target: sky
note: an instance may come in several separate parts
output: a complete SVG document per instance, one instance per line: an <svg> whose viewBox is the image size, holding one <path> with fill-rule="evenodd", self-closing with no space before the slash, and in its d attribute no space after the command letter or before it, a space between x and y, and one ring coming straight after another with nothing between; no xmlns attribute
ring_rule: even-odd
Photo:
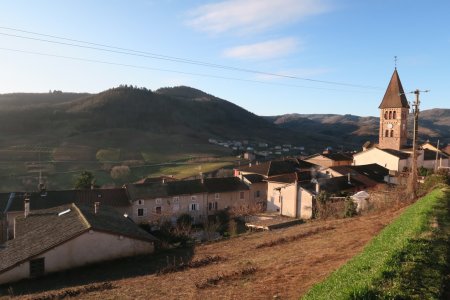
<svg viewBox="0 0 450 300"><path fill-rule="evenodd" d="M450 32L450 1L382 0L226 0L216 1L194 0L69 0L12 1L0 0L0 93L64 91L97 93L122 84L144 87L155 90L161 87L184 85L193 87L234 103L258 115L277 115L289 113L329 113L374 116L379 114L378 108L396 64L405 91L431 90L421 94L421 109L450 108L449 74L450 70ZM408 101L414 101L414 95L407 94Z"/></svg>

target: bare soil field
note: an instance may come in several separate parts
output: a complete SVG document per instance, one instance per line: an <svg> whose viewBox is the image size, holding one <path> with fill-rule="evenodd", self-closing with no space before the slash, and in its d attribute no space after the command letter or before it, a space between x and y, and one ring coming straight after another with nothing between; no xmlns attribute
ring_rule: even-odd
<svg viewBox="0 0 450 300"><path fill-rule="evenodd" d="M126 268L122 265L108 265L103 268L104 274L96 280L88 280L89 273L78 271L79 282L72 280L78 277L72 274L68 288L49 290L42 292L44 286L50 287L52 282L45 278L13 288L14 294L30 299L57 299L66 296L83 299L298 299L314 284L321 281L363 249L366 243L403 211L402 207L347 219L319 220L279 230L247 234L227 240L196 246L189 255L191 263L185 263L179 268L167 268L162 272L169 262L177 259L159 253L151 264L154 267L146 267L144 263L128 264ZM122 279L115 276L114 268L121 268ZM32 285L40 285L41 291L32 291ZM102 266L98 265L97 273L102 273ZM135 268L134 273L127 268ZM59 280L64 281L62 275Z"/></svg>

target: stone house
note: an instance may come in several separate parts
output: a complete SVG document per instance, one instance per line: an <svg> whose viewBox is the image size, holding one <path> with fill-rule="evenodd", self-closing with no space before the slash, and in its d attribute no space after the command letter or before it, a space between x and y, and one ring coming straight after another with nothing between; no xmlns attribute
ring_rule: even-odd
<svg viewBox="0 0 450 300"><path fill-rule="evenodd" d="M209 215L213 215L218 211L226 208L237 209L245 209L253 205L250 195L249 187L237 177L229 177L225 178L210 178L190 180L166 182L161 182L149 184L130 184L126 185L127 192L132 202L128 214L136 223L155 223L164 220L175 222L178 217L182 214L187 213L192 217L195 223L201 223L205 221Z"/></svg>
<svg viewBox="0 0 450 300"><path fill-rule="evenodd" d="M141 229L132 221L110 207L98 205L93 207L78 205L72 203L52 208L32 211L25 210L24 214L15 218L14 238L4 243L0 249L0 284L16 281L27 278L31 278L103 261L129 256L154 253L156 240L153 236Z"/></svg>

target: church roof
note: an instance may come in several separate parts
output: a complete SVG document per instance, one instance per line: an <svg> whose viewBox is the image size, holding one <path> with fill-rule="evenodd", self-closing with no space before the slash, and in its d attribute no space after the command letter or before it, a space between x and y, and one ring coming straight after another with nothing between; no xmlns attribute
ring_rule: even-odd
<svg viewBox="0 0 450 300"><path fill-rule="evenodd" d="M397 69L395 69L388 86L382 101L379 107L380 109L389 108L408 108L410 107L407 100L398 74Z"/></svg>

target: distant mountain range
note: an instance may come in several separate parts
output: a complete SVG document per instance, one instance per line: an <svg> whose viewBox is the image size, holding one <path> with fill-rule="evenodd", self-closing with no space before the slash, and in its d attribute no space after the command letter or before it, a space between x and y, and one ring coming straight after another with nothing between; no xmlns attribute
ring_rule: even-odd
<svg viewBox="0 0 450 300"><path fill-rule="evenodd" d="M378 138L379 122L379 117L363 117L351 115L319 114L285 114L287 115L264 117L268 120L281 127L296 131L312 131L322 136L330 136L330 142L338 140L343 144L348 144L356 146L360 146L366 141L372 141L377 142ZM422 141L431 140L435 142L439 138L441 143L450 143L450 109L432 109L430 110L425 110L420 113L419 124L419 139ZM409 133L409 137L412 137L413 125L413 120L411 114L408 121Z"/></svg>
<svg viewBox="0 0 450 300"><path fill-rule="evenodd" d="M36 144L55 147L66 145L86 146L100 148L110 147L129 148L136 151L149 148L174 148L190 144L207 144L208 138L246 140L274 143L288 143L318 149L328 146L351 148L358 148L367 140L376 141L378 137L378 118L349 115L315 114L294 114L260 117L232 103L192 88L183 86L170 88L163 88L153 91L126 86L122 86L96 94L82 94L55 92L40 94L25 94L21 93L0 95L0 147L8 147L24 144ZM420 133L422 139L435 139L440 137L442 142L450 142L450 109L434 109L420 112ZM182 149L171 149L168 151L191 151L189 147Z"/></svg>

